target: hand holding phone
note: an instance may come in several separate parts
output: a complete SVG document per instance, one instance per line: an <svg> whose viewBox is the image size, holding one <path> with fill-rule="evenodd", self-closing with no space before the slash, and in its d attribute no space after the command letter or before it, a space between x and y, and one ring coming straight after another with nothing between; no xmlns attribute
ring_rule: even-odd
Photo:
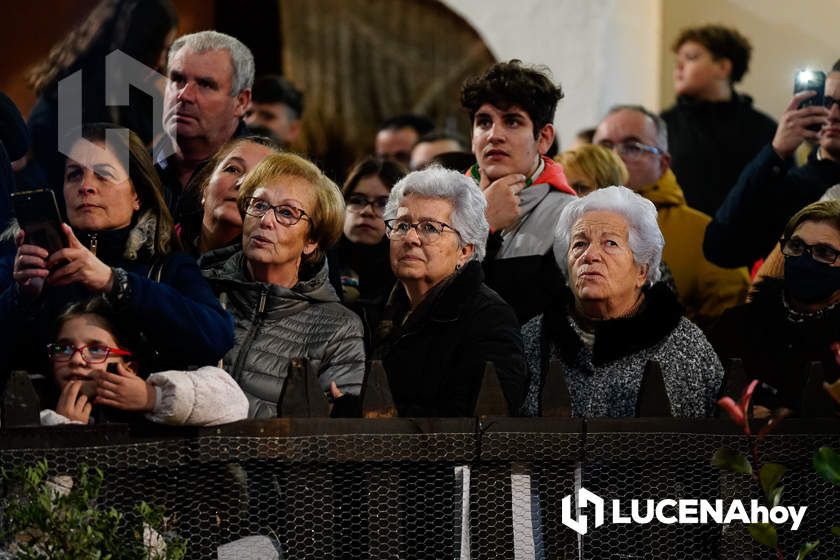
<svg viewBox="0 0 840 560"><path fill-rule="evenodd" d="M45 280L49 273L46 263L48 256L66 245L66 240L61 228L60 216L54 193L47 189L18 192L11 195L17 218L22 230L14 239L18 248L15 258L13 270L13 277L20 287L23 294L31 300L37 299L42 291Z"/></svg>
<svg viewBox="0 0 840 560"><path fill-rule="evenodd" d="M824 72L820 71L806 70L797 72L794 85L794 95L804 91L815 91L814 95L806 99L799 104L799 109L813 106L824 107L824 95L826 76ZM807 126L808 129L817 132L820 130L820 124L812 124Z"/></svg>
<svg viewBox="0 0 840 560"><path fill-rule="evenodd" d="M823 106L824 92L824 72L799 73L795 81L795 94L780 117L778 126L772 142L772 146L775 152L783 159L791 157L799 145L806 140L816 141L819 137L818 132L821 126L827 122L828 110ZM822 86L819 85L822 79Z"/></svg>
<svg viewBox="0 0 840 560"><path fill-rule="evenodd" d="M51 189L41 189L12 193L11 197L18 222L25 233L24 245L35 245L45 249L49 255L67 246L67 242L61 228L61 219L55 195Z"/></svg>
<svg viewBox="0 0 840 560"><path fill-rule="evenodd" d="M18 248L14 261L13 272L13 278L19 284L21 292L31 301L37 299L43 289L46 279L50 272L46 264L48 254L47 250L36 245L28 245L24 243L24 231L20 231L15 238L15 242Z"/></svg>

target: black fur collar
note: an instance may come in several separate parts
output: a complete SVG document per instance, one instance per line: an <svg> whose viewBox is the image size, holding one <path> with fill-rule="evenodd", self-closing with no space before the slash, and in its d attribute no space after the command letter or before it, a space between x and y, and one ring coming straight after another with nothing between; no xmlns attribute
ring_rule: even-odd
<svg viewBox="0 0 840 560"><path fill-rule="evenodd" d="M602 365L650 347L661 341L675 329L684 313L684 309L669 288L660 282L651 287L644 289L645 300L639 311L632 317L605 320L597 323L595 329L595 342L593 348L593 364ZM558 346L566 362L574 362L583 343L571 324L569 315L574 298L569 290L565 290L565 298L556 302L545 315L545 328L552 341Z"/></svg>

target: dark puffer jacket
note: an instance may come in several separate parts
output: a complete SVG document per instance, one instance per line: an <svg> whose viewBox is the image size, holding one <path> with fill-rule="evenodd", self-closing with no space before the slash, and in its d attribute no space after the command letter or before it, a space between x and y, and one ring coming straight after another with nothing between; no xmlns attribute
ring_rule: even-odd
<svg viewBox="0 0 840 560"><path fill-rule="evenodd" d="M325 263L312 278L303 279L292 289L252 280L247 272L245 256L239 245L221 249L204 255L199 262L202 272L234 318L235 347L224 357L224 367L240 385L250 401L249 418L276 417L277 405L292 358L306 358L310 369L318 375L322 389L327 393L332 380L344 394L359 395L364 375L365 361L362 326L358 317L342 306L328 281L328 271Z"/></svg>

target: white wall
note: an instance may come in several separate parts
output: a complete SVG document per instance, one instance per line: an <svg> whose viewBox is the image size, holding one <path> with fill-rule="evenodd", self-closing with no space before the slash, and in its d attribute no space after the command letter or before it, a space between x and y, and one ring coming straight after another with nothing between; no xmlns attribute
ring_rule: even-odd
<svg viewBox="0 0 840 560"><path fill-rule="evenodd" d="M559 104L555 122L562 146L568 146L577 131L596 124L610 106L617 103L638 103L655 108L660 106L660 85L662 0L443 0L445 4L471 24L498 60L520 59L527 63L547 65L556 82L561 82L566 97Z"/></svg>

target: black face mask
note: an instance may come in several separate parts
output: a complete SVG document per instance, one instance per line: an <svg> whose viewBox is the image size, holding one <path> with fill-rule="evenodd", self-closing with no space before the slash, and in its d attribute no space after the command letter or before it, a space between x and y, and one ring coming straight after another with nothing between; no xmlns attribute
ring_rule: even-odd
<svg viewBox="0 0 840 560"><path fill-rule="evenodd" d="M840 289L840 267L835 267L815 261L807 252L797 257L785 257L784 266L784 284L787 292L791 298L807 303L812 303L825 300Z"/></svg>

